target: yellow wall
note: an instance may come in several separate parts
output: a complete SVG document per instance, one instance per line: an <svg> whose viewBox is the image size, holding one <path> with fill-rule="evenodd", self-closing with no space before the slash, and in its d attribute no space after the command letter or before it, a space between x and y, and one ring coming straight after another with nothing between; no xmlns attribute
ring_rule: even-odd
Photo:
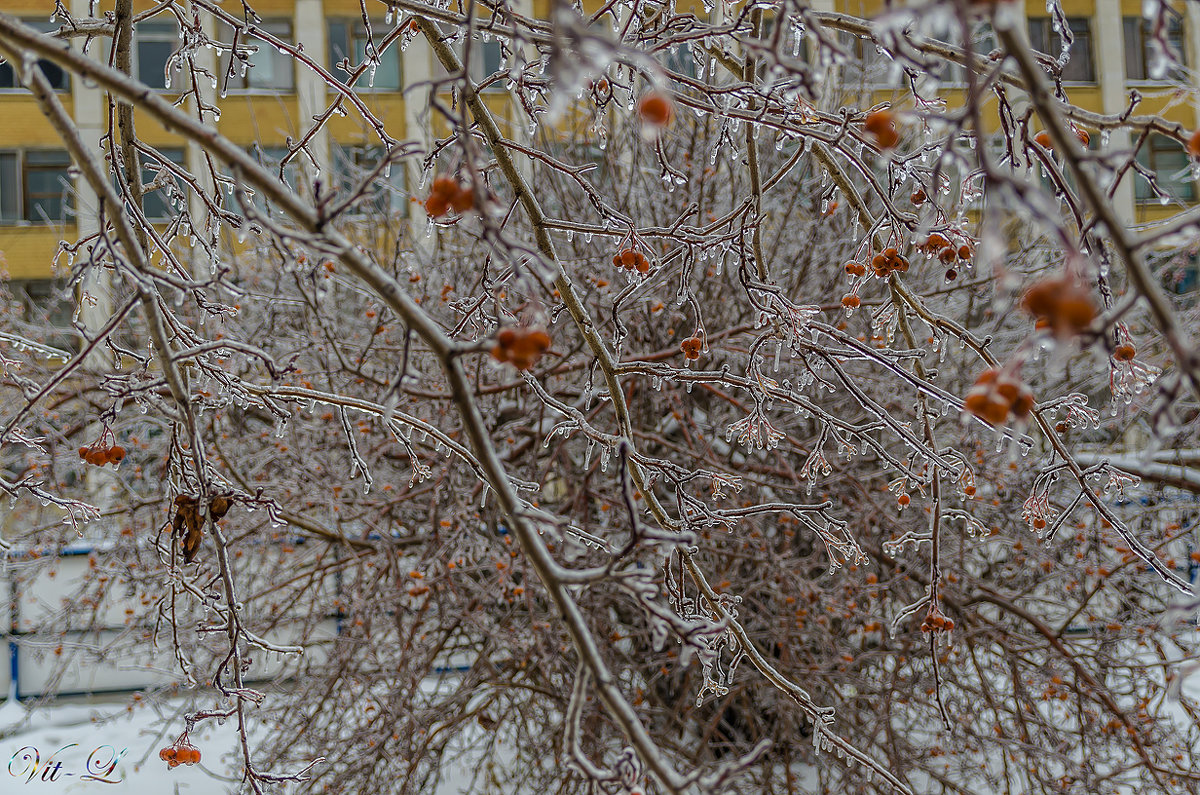
<svg viewBox="0 0 1200 795"><path fill-rule="evenodd" d="M74 224L63 227L33 226L0 226L0 265L8 277L16 279L27 278L49 278L52 274L52 261L62 238L73 240L78 236Z"/></svg>

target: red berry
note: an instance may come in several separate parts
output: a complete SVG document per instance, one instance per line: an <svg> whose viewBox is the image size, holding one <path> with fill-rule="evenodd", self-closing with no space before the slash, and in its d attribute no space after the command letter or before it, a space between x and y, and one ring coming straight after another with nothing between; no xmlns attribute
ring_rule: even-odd
<svg viewBox="0 0 1200 795"><path fill-rule="evenodd" d="M656 92L650 92L643 96L638 104L638 114L643 121L659 127L665 127L672 122L674 115L674 104L669 98Z"/></svg>

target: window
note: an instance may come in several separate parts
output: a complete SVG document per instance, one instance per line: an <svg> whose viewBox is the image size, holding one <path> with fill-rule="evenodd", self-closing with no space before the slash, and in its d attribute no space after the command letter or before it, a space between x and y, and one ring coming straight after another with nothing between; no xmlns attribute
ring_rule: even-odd
<svg viewBox="0 0 1200 795"><path fill-rule="evenodd" d="M256 52L250 53L245 60L234 58L228 50L221 56L221 73L227 89L236 91L259 90L268 90L276 92L292 92L294 88L294 72L291 58L277 50L274 46L256 37L239 34L237 41L240 52L245 52L245 48L257 48ZM257 27L279 39L289 41L292 35L290 23L286 21L264 22ZM233 30L225 30L224 44L232 44L234 39Z"/></svg>
<svg viewBox="0 0 1200 795"><path fill-rule="evenodd" d="M405 191L404 166L402 162L393 162L390 167L390 173L382 175L372 184L366 187L363 198L357 204L353 212L360 215L375 213L387 215L393 212L403 212L406 206L404 201ZM379 146L348 146L338 148L335 159L344 198L351 191L361 189L368 176L385 154L385 150Z"/></svg>
<svg viewBox="0 0 1200 795"><path fill-rule="evenodd" d="M502 51L500 42L494 39L486 41L476 39L473 43L471 50L471 74L473 81L477 84L501 71ZM486 90L493 91L502 91L507 89L505 80L501 78L490 84Z"/></svg>
<svg viewBox="0 0 1200 795"><path fill-rule="evenodd" d="M62 68L47 60L39 59L37 63L52 87L57 90L69 90L69 82L67 74ZM0 63L0 91L21 89L18 71L10 63ZM45 33L59 30L59 25L39 20L26 20L23 23Z"/></svg>
<svg viewBox="0 0 1200 795"><path fill-rule="evenodd" d="M994 32L990 24L984 23L977 26L972 30L971 43L971 55L976 62L985 57L996 48L997 44ZM944 84L960 86L967 83L966 71L964 66L949 61L945 66L941 76ZM962 40L954 26L945 32L944 38L946 42L958 47L963 47Z"/></svg>
<svg viewBox="0 0 1200 795"><path fill-rule="evenodd" d="M696 78L696 64L689 44L680 44L669 48L661 52L662 63L668 70L690 78Z"/></svg>
<svg viewBox="0 0 1200 795"><path fill-rule="evenodd" d="M1191 176L1189 156L1179 143L1165 136L1152 135L1138 150L1136 158L1140 165L1155 174L1158 187L1168 198L1180 202L1190 202L1196 199L1195 184ZM1152 188L1148 181L1140 177L1135 180L1135 196L1138 203L1161 202L1162 198Z"/></svg>
<svg viewBox="0 0 1200 795"><path fill-rule="evenodd" d="M350 74L366 60L368 44L366 30L361 22L347 21L330 21L329 26L329 61L331 73L344 83ZM377 91L400 91L400 70L399 47L394 43L387 50L379 55L379 62L372 77L370 68L357 80L356 85L359 89L372 88ZM381 23L372 27L371 48L376 48L390 27ZM348 69L341 64L348 60Z"/></svg>
<svg viewBox="0 0 1200 795"><path fill-rule="evenodd" d="M1081 17L1067 17L1066 21L1073 40L1070 49L1069 59L1061 72L1063 82L1092 83L1096 82L1091 38L1090 19ZM1062 36L1053 26L1053 22L1050 18L1042 17L1029 19L1030 42L1033 48L1055 59L1059 59L1062 49Z"/></svg>
<svg viewBox="0 0 1200 795"><path fill-rule="evenodd" d="M152 88L159 89L169 89L168 68L171 57L179 45L179 28L172 22L142 22L135 29L134 72L139 80ZM177 71L177 67L171 66L171 72Z"/></svg>
<svg viewBox="0 0 1200 795"><path fill-rule="evenodd" d="M279 165L287 155L289 151L288 147L262 146L255 144L248 150L250 155L262 166L275 176L279 175ZM284 169L284 182L294 194L297 189L298 160L294 157ZM271 207L264 196L259 192L255 192L251 200L254 208L260 215L270 215ZM243 213L248 209L243 204ZM239 198L244 194L238 193Z"/></svg>
<svg viewBox="0 0 1200 795"><path fill-rule="evenodd" d="M5 152L0 152L0 222L10 223L23 219L24 215L21 202L19 158L17 153Z"/></svg>
<svg viewBox="0 0 1200 795"><path fill-rule="evenodd" d="M22 152L0 152L0 223L64 223L71 208L71 180L69 172L71 161L66 151L33 150Z"/></svg>
<svg viewBox="0 0 1200 795"><path fill-rule="evenodd" d="M1170 16L1163 34L1170 51L1170 56L1178 65L1169 63L1161 51L1161 46L1154 36L1154 30L1146 20L1139 17L1124 17L1123 24L1126 76L1129 81L1146 81L1185 80L1186 76L1182 68L1186 64L1181 20L1176 16Z"/></svg>
<svg viewBox="0 0 1200 795"><path fill-rule="evenodd" d="M160 173L166 176L170 183L143 195L143 211L147 219L153 221L165 221L175 216L178 212L171 204L171 196L180 194L179 182L161 162L143 152L142 159L142 178L143 186L152 184L159 179ZM159 153L167 162L183 167L185 160L184 149L169 149L159 149Z"/></svg>
<svg viewBox="0 0 1200 795"><path fill-rule="evenodd" d="M75 310L74 292L66 282L47 279L9 280L8 286L15 304L19 306L21 320L33 328L51 332L43 340L49 344L60 349L76 350L78 346L72 323Z"/></svg>

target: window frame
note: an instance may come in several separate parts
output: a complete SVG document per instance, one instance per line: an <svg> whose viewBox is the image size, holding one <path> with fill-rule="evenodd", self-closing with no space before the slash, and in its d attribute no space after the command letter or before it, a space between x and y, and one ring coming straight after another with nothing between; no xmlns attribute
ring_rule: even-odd
<svg viewBox="0 0 1200 795"><path fill-rule="evenodd" d="M0 226L65 226L73 221L74 211L74 183L70 175L72 161L68 152L61 149L25 149L0 150L0 167L7 163L11 169L13 190L7 195L7 201L0 197ZM58 171L62 190L60 194L34 193L30 188L30 177L37 173ZM58 217L47 215L46 219L35 213L36 201L44 201L49 199L60 203L61 213ZM61 155L57 162L31 162L30 154L43 155ZM3 212L7 203L9 212Z"/></svg>
<svg viewBox="0 0 1200 795"><path fill-rule="evenodd" d="M1189 82L1187 74L1187 47L1183 19L1173 15L1168 18L1167 43L1177 57L1178 65L1174 67L1162 78L1150 77L1148 45L1150 31L1146 20L1139 16L1122 16L1122 38L1124 49L1124 71L1126 84L1161 84L1175 82ZM1131 73L1130 66L1136 64L1141 74L1137 76ZM1131 42L1131 26L1133 26L1135 41Z"/></svg>
<svg viewBox="0 0 1200 795"><path fill-rule="evenodd" d="M47 59L38 59L38 63L47 79L56 93L71 93L70 73ZM6 85L0 84L0 95L28 93L28 89L20 84L15 67L11 63L6 62L0 65L0 78L7 74L11 77L12 85ZM51 33L59 30L60 26L54 23L47 22L43 19L36 19L20 18L21 23L32 27L43 33ZM57 71L59 86L50 76ZM46 72L47 67L51 68L54 72Z"/></svg>
<svg viewBox="0 0 1200 795"><path fill-rule="evenodd" d="M1154 173L1157 184L1170 196L1170 202L1186 205L1196 202L1198 197L1196 179L1180 180L1172 179L1172 175L1190 167L1191 160L1185 149L1176 141L1166 136L1152 134L1138 147L1135 157L1139 165ZM1150 189L1150 184L1141 174L1135 174L1134 189L1134 198L1136 206L1154 206L1162 204L1159 195ZM1169 167L1165 163L1160 168L1160 160L1168 155L1179 159Z"/></svg>
<svg viewBox="0 0 1200 795"><path fill-rule="evenodd" d="M403 161L392 162L390 174L375 183L379 188L371 195L366 196L347 212L350 218L366 218L376 214L386 218L406 212L407 176ZM347 190L359 186L362 178L362 172L372 169L386 151L380 144L362 144L339 143L333 148L334 170L337 176L339 190ZM387 201L386 207L381 202L385 197Z"/></svg>
<svg viewBox="0 0 1200 795"><path fill-rule="evenodd" d="M261 166L277 177L280 163L289 150L286 145L265 145L257 142L245 148L247 153ZM293 158L284 169L283 184L294 193L299 195L301 175L302 177L301 165L298 158ZM280 212L276 207L268 202L262 191L256 190L251 201L255 213L265 217L279 216ZM244 215L249 215L248 208L243 205L240 198L242 193L236 192L238 210Z"/></svg>
<svg viewBox="0 0 1200 795"><path fill-rule="evenodd" d="M1072 33L1073 39L1070 52L1071 57L1063 71L1062 83L1074 85L1096 85L1098 80L1093 42L1094 38L1089 17L1067 16L1065 20ZM1049 17L1029 17L1028 22L1028 30L1031 47L1054 59L1058 58L1061 52L1062 44L1061 34L1053 28L1053 19ZM1066 72L1080 63L1085 64L1086 77L1080 78L1068 77ZM1081 54L1086 57L1080 61Z"/></svg>
<svg viewBox="0 0 1200 795"><path fill-rule="evenodd" d="M174 216L176 211L171 208L169 198L169 188L165 186L143 196L142 211L147 221L156 224L169 222ZM141 177L143 185L150 184L157 176L159 170L169 170L160 159L152 157L145 152L141 152ZM181 168L186 168L187 148L167 147L155 150L167 161ZM148 201L162 203L163 215L151 214ZM177 190L181 190L177 177L171 177Z"/></svg>
<svg viewBox="0 0 1200 795"><path fill-rule="evenodd" d="M250 66L244 76L238 68L230 76L230 66L234 59L228 50L223 50L219 58L219 68L224 89L229 94L294 94L296 90L296 71L294 61L277 50L274 46L255 35L243 31L238 37L238 46L249 45L256 46L259 51L249 57ZM287 85L252 85L252 78L256 73L256 59L264 55L278 66L277 58L283 62L285 69L272 72L272 79L282 75L287 76ZM292 20L285 18L268 18L253 26L281 40L294 42L294 29ZM221 44L232 45L234 37L232 28L221 28Z"/></svg>
<svg viewBox="0 0 1200 795"><path fill-rule="evenodd" d="M976 59L985 56L997 47L997 42L994 30L990 23L978 23L971 29L972 54ZM966 67L957 63L947 60L939 82L942 87L952 89L961 89L967 87ZM953 46L963 48L963 43L959 37L950 34L954 31L942 31L945 41ZM901 86L907 81L907 77L902 77ZM923 76L918 75L918 81Z"/></svg>
<svg viewBox="0 0 1200 795"><path fill-rule="evenodd" d="M6 286L10 296L21 304L21 321L32 326L41 325L42 321L53 331L47 343L62 350L76 352L80 347L80 338L74 322L78 303L72 288L70 299L66 297L67 280L60 278L21 278L6 280ZM40 313L44 317L33 317L34 313Z"/></svg>
<svg viewBox="0 0 1200 795"><path fill-rule="evenodd" d="M476 85L501 70L500 66L504 59L502 46L500 41L494 37L490 37L487 42L478 37L472 46L472 58L470 66L471 78ZM500 79L483 89L483 93L503 93L508 91L505 79ZM495 64L494 69L488 66L489 59Z"/></svg>
<svg viewBox="0 0 1200 795"><path fill-rule="evenodd" d="M174 84L174 77L181 72L178 68L171 70L172 80L169 87L167 78L173 54L179 49L179 27L174 22L153 20L140 22L135 28L131 57L131 68L136 78L157 92L166 92L179 91L180 87ZM142 45L149 43L164 43L170 44L171 52L164 62L164 69L159 77L161 84L152 84L142 79Z"/></svg>
<svg viewBox="0 0 1200 795"><path fill-rule="evenodd" d="M350 74L337 66L344 60L349 60L352 67L359 65L365 60L366 34L361 19L334 16L325 19L327 39L327 66L330 73L339 83L346 85ZM355 91L375 93L401 93L404 87L401 51L396 40L382 53L373 86L365 74L355 85ZM389 85L379 86L379 72L392 57L395 62L395 88ZM382 21L371 20L372 38L376 43L386 37L393 27ZM345 32L339 41L335 39L334 26L342 26ZM348 52L341 48L348 48L353 51L353 59ZM342 49L343 55L339 56L334 48ZM357 55L361 48L363 56Z"/></svg>

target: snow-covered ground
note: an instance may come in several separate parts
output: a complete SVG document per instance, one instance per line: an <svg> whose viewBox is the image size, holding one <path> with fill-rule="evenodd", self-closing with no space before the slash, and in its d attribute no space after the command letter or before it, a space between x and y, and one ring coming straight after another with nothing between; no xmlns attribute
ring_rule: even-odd
<svg viewBox="0 0 1200 795"><path fill-rule="evenodd" d="M0 793L18 795L23 792L56 795L103 793L123 795L225 795L236 788L239 778L236 731L232 721L220 726L206 721L189 739L203 754L201 764L171 768L157 756L160 749L173 743L182 726L183 702L177 702L165 709L146 705L131 710L129 698L118 701L45 707L32 712L11 699L0 705ZM458 795L469 789L469 771L463 770L461 775L450 774L435 795ZM46 762L53 755L54 762L62 762L54 781L48 780L54 764ZM114 751L122 756L111 773L106 773ZM83 779L88 774L98 774L111 783ZM36 771L33 766L34 748L39 760Z"/></svg>

